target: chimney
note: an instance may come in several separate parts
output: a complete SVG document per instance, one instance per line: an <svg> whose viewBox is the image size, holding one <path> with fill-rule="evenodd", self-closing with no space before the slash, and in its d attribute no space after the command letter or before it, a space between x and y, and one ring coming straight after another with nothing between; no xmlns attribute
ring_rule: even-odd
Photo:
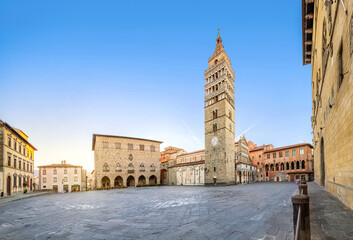
<svg viewBox="0 0 353 240"><path fill-rule="evenodd" d="M62 160L61 163L62 164L66 164L66 160Z"/></svg>

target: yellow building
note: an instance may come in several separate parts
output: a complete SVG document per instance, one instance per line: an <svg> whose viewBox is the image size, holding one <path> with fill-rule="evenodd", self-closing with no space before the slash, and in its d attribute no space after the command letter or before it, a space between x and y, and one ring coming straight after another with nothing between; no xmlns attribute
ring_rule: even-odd
<svg viewBox="0 0 353 240"><path fill-rule="evenodd" d="M313 136L315 181L320 184L349 207L353 210L353 94L353 60L353 1L345 0L334 1L302 0L303 65L311 63L312 77L312 122Z"/></svg>
<svg viewBox="0 0 353 240"><path fill-rule="evenodd" d="M34 182L34 153L37 149L28 142L28 136L22 131L9 125L9 124L0 120L0 145L1 143L0 152L0 193L6 197L15 193L22 193L25 191L32 191Z"/></svg>

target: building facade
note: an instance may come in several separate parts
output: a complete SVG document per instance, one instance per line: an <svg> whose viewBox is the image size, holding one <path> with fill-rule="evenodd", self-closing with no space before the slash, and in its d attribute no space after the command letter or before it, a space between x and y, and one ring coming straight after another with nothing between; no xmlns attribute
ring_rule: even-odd
<svg viewBox="0 0 353 240"><path fill-rule="evenodd" d="M244 184L254 182L256 182L257 178L257 168L250 159L248 143L244 135L239 140L239 141L235 143L235 148L236 156L235 154L236 166L236 183L239 184Z"/></svg>
<svg viewBox="0 0 353 240"><path fill-rule="evenodd" d="M86 170L83 169L82 166L71 165L66 163L66 161L62 161L61 164L53 164L40 166L38 167L39 171L39 190L52 190L56 192L68 192L87 191L87 181Z"/></svg>
<svg viewBox="0 0 353 240"><path fill-rule="evenodd" d="M22 193L25 191L32 191L34 187L34 153L37 149L28 141L28 136L22 131L9 125L9 124L0 120L0 190L1 196L8 196L13 194Z"/></svg>
<svg viewBox="0 0 353 240"><path fill-rule="evenodd" d="M315 161L315 181L320 184L349 207L353 210L353 110L353 71L353 1L344 0L336 1L302 0L303 65L311 63L312 93L312 117L313 141Z"/></svg>
<svg viewBox="0 0 353 240"><path fill-rule="evenodd" d="M179 155L175 156L175 158L170 159L168 171L168 179L169 185L205 185L205 150L200 150L193 152L187 153L183 153Z"/></svg>
<svg viewBox="0 0 353 240"><path fill-rule="evenodd" d="M95 173L94 171L95 187L100 188L119 186L131 186L151 184L155 184L160 183L160 144L163 143L159 141L129 137L95 134L94 133L92 143L92 150L94 151Z"/></svg>
<svg viewBox="0 0 353 240"><path fill-rule="evenodd" d="M226 53L222 44L222 40L218 31L217 44L214 53L208 60L208 69L204 72L205 80L205 109L205 170L205 185L222 184L235 184L235 157L234 146L235 138L234 131L235 127L234 116L234 72L231 66L231 62Z"/></svg>
<svg viewBox="0 0 353 240"><path fill-rule="evenodd" d="M260 146L258 147L253 142L249 150L250 156L254 164L258 166L257 176L259 181L294 181L300 179L308 181L312 181L314 179L313 170L313 162L312 145L308 143L299 144L286 146L277 148L273 148L273 144Z"/></svg>
<svg viewBox="0 0 353 240"><path fill-rule="evenodd" d="M166 147L164 151L161 151L160 156L161 154L160 161L160 174L161 184L164 185L168 185L168 169L169 163L172 167L175 163L176 157L181 154L183 154L187 152L183 149L178 148L169 146L170 147Z"/></svg>

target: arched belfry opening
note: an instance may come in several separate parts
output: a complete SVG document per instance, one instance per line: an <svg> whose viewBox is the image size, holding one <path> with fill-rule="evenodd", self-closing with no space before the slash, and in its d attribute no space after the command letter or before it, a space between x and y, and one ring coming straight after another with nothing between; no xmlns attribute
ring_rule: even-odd
<svg viewBox="0 0 353 240"><path fill-rule="evenodd" d="M325 180L326 176L325 171L325 160L324 151L325 153L324 148L324 140L325 139L321 138L320 147L320 185L325 186Z"/></svg>

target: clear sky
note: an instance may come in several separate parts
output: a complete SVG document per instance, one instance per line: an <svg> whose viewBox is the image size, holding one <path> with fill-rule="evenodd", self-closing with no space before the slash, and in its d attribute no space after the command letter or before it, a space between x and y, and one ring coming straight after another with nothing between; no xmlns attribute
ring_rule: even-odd
<svg viewBox="0 0 353 240"><path fill-rule="evenodd" d="M175 146L190 151L204 149L204 71L208 66L207 59L213 55L216 44L217 28L219 28L225 49L232 62L235 73L235 124L236 137L245 132L246 138L260 145L272 143L276 147L303 142L311 142L311 93L310 66L302 66L301 1L264 0L246 1L97 1L78 0L72 1L0 1L0 119L22 130L29 135L31 143L38 148L35 158L35 166L59 162L65 159L69 163L82 165L89 170L94 169L94 157L92 149L92 134L96 133L147 138L163 141L162 147Z"/></svg>

